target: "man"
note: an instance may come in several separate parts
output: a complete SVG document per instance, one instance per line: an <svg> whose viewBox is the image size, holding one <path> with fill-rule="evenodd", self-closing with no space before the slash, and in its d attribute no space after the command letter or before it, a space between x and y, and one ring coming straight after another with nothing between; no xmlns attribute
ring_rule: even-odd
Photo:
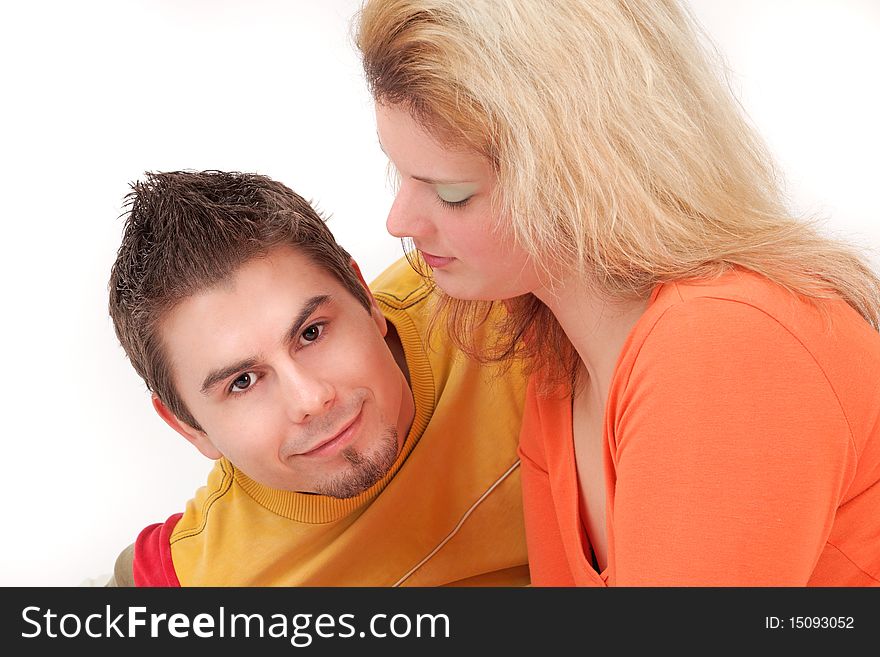
<svg viewBox="0 0 880 657"><path fill-rule="evenodd" d="M217 464L183 513L146 528L118 559L112 584L156 586L396 585L525 585L528 581L516 450L525 380L519 368L504 371L470 361L428 329L431 286L401 261L384 271L369 290L351 259L307 202L283 185L264 176L211 171L156 173L133 185L123 238L110 279L110 311L120 343L152 394L153 407L166 423Z"/></svg>

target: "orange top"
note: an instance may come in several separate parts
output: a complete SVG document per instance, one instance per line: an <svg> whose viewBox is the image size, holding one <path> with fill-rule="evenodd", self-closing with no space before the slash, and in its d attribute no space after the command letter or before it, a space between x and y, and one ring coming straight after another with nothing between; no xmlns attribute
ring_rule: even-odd
<svg viewBox="0 0 880 657"><path fill-rule="evenodd" d="M567 395L538 396L534 379L529 383L520 446L528 550L533 586L879 586L880 574L880 334L842 300L811 302L793 295L759 275L736 269L713 281L686 281L658 286L622 349L612 381L603 426L608 566L601 574L591 566L589 541L579 516L579 489L573 447L571 398Z"/></svg>

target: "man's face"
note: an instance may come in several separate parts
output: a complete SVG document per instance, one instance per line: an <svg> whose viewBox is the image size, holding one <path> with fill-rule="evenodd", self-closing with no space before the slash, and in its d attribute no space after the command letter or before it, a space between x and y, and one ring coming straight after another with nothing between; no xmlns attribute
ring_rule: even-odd
<svg viewBox="0 0 880 657"><path fill-rule="evenodd" d="M199 431L156 408L163 417L210 458L225 456L251 478L272 488L351 498L381 478L393 463L412 422L414 410L411 392L383 337L388 329L377 307L368 312L336 278L290 247L279 247L265 257L248 261L226 282L185 299L167 313L160 328L177 392L204 431Z"/></svg>

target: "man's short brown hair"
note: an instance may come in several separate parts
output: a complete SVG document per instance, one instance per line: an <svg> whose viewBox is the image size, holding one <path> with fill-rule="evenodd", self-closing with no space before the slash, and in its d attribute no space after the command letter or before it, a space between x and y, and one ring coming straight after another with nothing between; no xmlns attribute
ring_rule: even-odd
<svg viewBox="0 0 880 657"><path fill-rule="evenodd" d="M109 310L119 340L133 366L149 388L180 419L198 430L202 430L177 393L158 329L165 314L182 300L226 281L241 265L282 245L295 247L315 264L333 275L369 312L371 305L369 295L351 266L351 256L339 246L323 220L308 202L284 185L262 175L219 171L146 172L144 179L133 183L125 201L128 208L122 239L109 281Z"/></svg>

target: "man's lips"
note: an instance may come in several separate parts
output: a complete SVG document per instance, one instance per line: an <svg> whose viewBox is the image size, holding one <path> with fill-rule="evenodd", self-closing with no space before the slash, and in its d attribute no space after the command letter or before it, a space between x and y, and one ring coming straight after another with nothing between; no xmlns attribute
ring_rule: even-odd
<svg viewBox="0 0 880 657"><path fill-rule="evenodd" d="M355 417L349 421L338 431L331 436L320 441L312 447L305 451L293 455L295 456L317 456L330 453L343 446L349 442L353 438L360 426L360 420L362 416L363 407L361 407Z"/></svg>

